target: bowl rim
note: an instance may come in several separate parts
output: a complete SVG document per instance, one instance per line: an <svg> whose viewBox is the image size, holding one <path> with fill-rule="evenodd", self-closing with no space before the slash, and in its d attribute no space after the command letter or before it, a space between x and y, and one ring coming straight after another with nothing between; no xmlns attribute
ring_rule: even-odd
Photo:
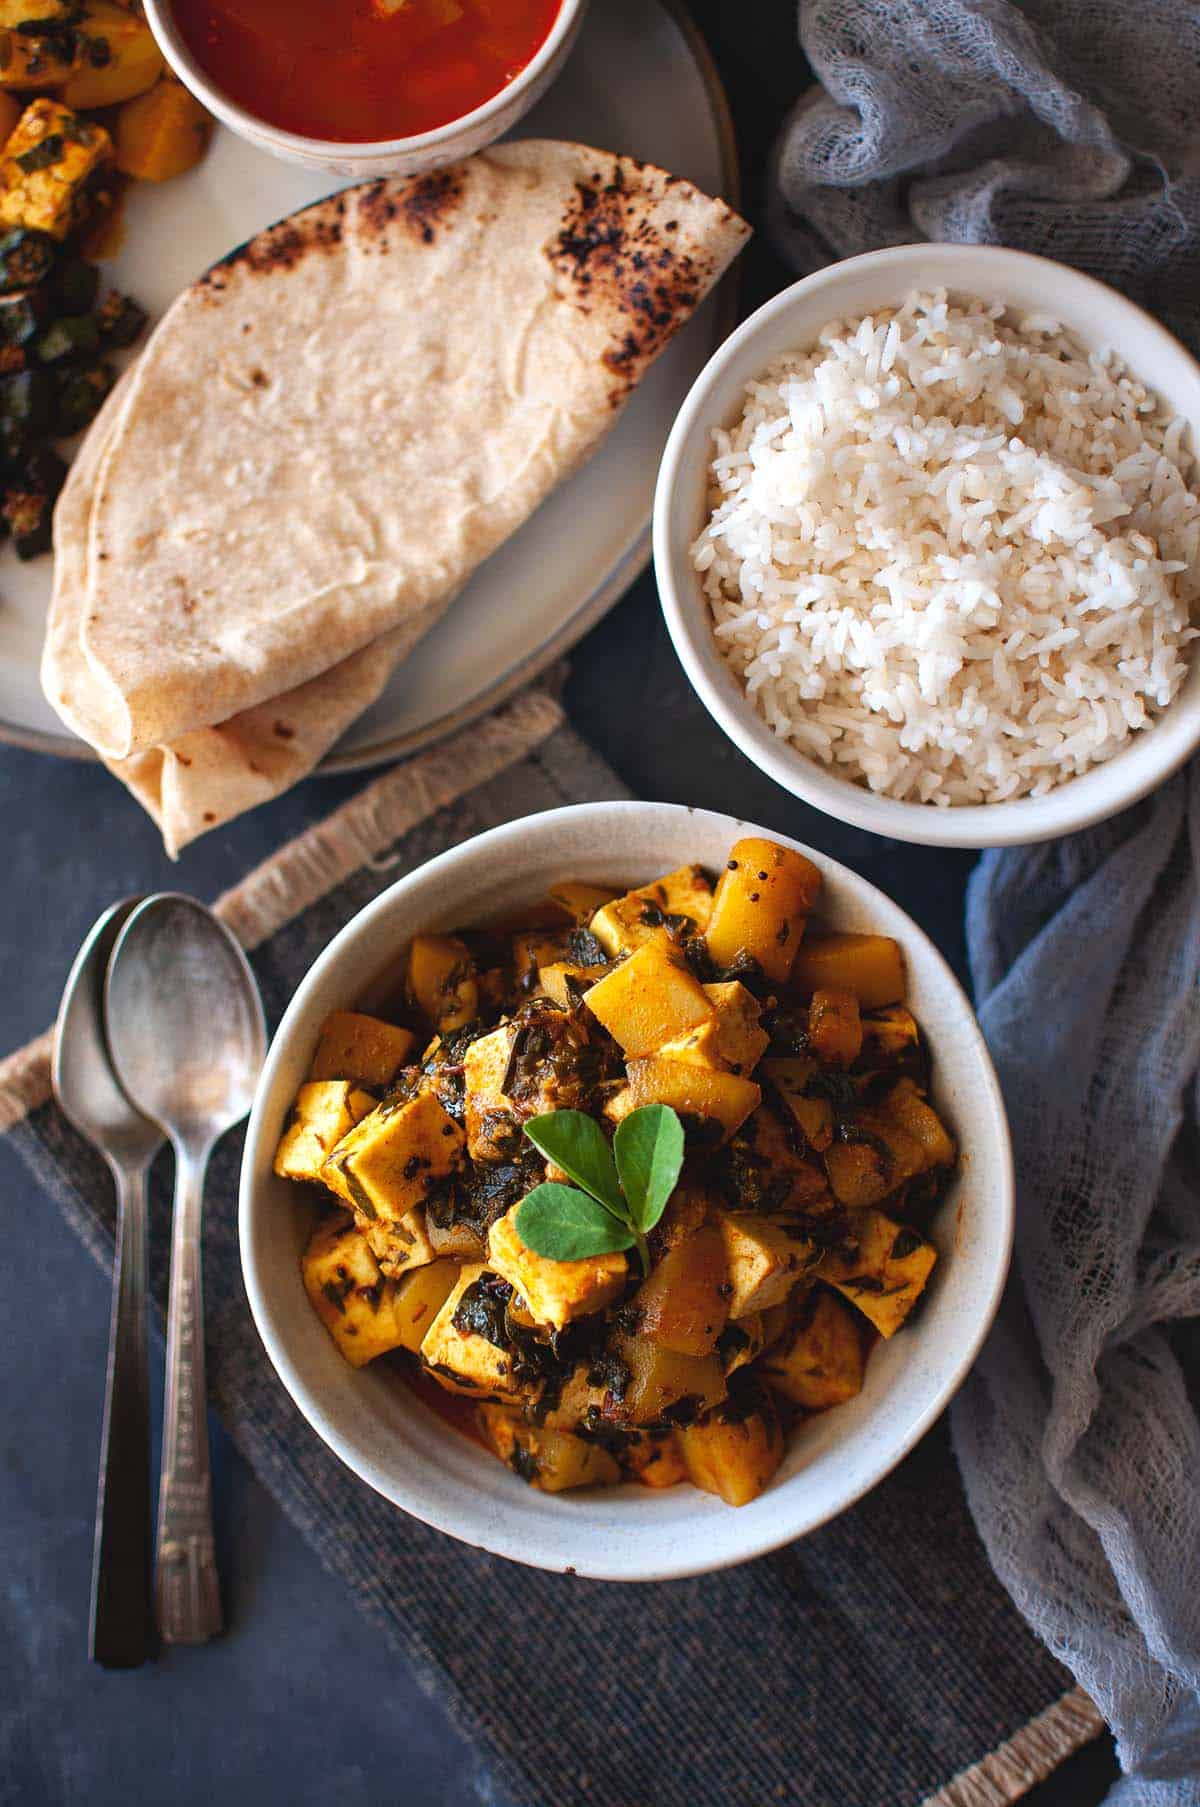
<svg viewBox="0 0 1200 1807"><path fill-rule="evenodd" d="M389 917L400 893L451 870L468 854L508 851L533 824L539 834L554 834L559 826L586 816L610 827L611 844L619 847L621 821L650 810L661 818L700 820L729 834L760 833L805 853L860 896L866 908L903 917L908 946L918 944L948 990L980 1082L980 1110L992 1123L999 1153L998 1169L978 1191L993 1222L997 1253L992 1271L980 1278L986 1299L947 1366L947 1377L880 1463L834 1503L806 1514L794 1511L777 1518L731 1554L698 1555L696 1540L679 1539L672 1557L638 1558L638 1539L630 1538L628 1560L589 1562L584 1550L566 1571L589 1579L638 1582L679 1579L733 1566L771 1552L816 1529L856 1503L902 1461L945 1410L972 1367L994 1321L1010 1270L1015 1220L1015 1181L1010 1129L1000 1084L971 1002L940 950L899 904L841 862L786 835L721 813L674 804L622 800L569 805L495 826L439 854L401 877L355 914L323 948L300 981L271 1040L247 1128L239 1182L238 1235L243 1279L253 1321L275 1372L300 1413L326 1446L360 1479L398 1508L461 1542L532 1567L562 1573L561 1559L523 1543L523 1521L497 1522L488 1541L477 1540L405 1477L362 1452L325 1412L289 1351L286 1330L276 1327L265 1274L259 1271L254 1254L254 1223L259 1210L254 1169L260 1164L277 1072L296 1037L306 1032L313 994L345 955Z"/></svg>
<svg viewBox="0 0 1200 1807"><path fill-rule="evenodd" d="M309 157L335 160L415 155L452 145L457 138L487 125L550 68L582 17L589 0L558 0L558 10L545 40L513 80L468 112L424 132L391 139L359 141L321 139L290 131L247 109L216 85L185 43L174 17L173 0L145 0L145 16L162 54L176 75L216 117L242 136L269 141L272 148Z"/></svg>
<svg viewBox="0 0 1200 1807"><path fill-rule="evenodd" d="M811 759L779 738L747 699L733 673L712 647L709 618L690 567L682 571L673 551L679 513L688 503L682 492L682 466L697 436L707 434L710 397L748 346L800 303L829 292L829 320L839 317L838 292L857 272L896 272L897 289L920 286L977 292L981 271L1017 271L1044 284L1047 311L1059 313L1070 330L1070 298L1088 299L1122 315L1156 354L1189 379L1196 391L1195 410L1185 410L1196 455L1200 457L1200 363L1162 323L1117 290L1087 274L1052 259L1003 247L924 241L875 250L825 266L782 290L747 317L704 366L680 408L660 461L653 516L654 563L661 605L670 637L690 683L711 716L737 748L784 789L842 822L909 843L974 848L1030 844L1085 828L1135 804L1173 775L1200 746L1200 646L1194 647L1183 685L1161 717L1108 760L1056 785L1046 796L949 807L882 796ZM1161 392L1161 387L1127 357L1134 374Z"/></svg>

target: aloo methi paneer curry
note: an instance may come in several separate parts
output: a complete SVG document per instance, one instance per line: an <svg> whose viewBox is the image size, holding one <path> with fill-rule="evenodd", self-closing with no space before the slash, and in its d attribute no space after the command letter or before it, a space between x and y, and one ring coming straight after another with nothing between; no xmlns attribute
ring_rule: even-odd
<svg viewBox="0 0 1200 1807"><path fill-rule="evenodd" d="M794 850L758 837L737 841L717 881L694 865L628 892L566 881L516 923L416 937L383 1013L337 1011L326 1021L275 1159L278 1174L321 1190L327 1205L301 1260L306 1293L341 1353L355 1367L387 1355L464 1401L474 1434L529 1483L547 1491L630 1480L661 1488L686 1479L735 1506L754 1500L779 1467L788 1430L859 1393L873 1342L899 1333L918 1304L938 1257L926 1231L956 1161L955 1143L931 1102L928 1049L905 1000L903 950L890 937L805 930L822 884L817 866ZM535 1141L585 1147L625 1179L645 1136L621 1160L623 1127L638 1115L679 1151L647 1233L621 1228L611 1186L559 1166ZM582 1202L571 1258L551 1258L530 1245L534 1195L556 1207Z"/></svg>

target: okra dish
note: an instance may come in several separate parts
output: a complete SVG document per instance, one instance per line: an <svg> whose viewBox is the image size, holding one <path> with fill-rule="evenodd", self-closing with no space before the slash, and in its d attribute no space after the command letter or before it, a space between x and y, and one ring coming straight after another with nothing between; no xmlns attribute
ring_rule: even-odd
<svg viewBox="0 0 1200 1807"><path fill-rule="evenodd" d="M736 841L718 879L691 865L628 892L568 880L517 921L414 938L398 969L356 1008L327 1018L274 1159L277 1174L319 1191L323 1208L300 1262L307 1297L341 1353L355 1368L382 1357L528 1483L546 1491L630 1481L661 1488L686 1480L736 1506L764 1490L808 1416L855 1397L874 1341L899 1334L919 1304L938 1257L927 1230L956 1164L955 1142L931 1100L929 1050L906 1001L903 950L891 937L805 928L821 891L818 867L795 850L758 837Z"/></svg>

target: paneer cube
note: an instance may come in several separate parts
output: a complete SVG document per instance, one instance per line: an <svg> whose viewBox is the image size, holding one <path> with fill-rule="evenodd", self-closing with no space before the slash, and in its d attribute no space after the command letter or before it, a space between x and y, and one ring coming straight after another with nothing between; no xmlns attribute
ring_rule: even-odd
<svg viewBox="0 0 1200 1807"><path fill-rule="evenodd" d="M818 1270L820 1278L832 1284L873 1323L883 1337L890 1338L904 1323L925 1286L938 1258L935 1246L908 1225L900 1225L875 1209L858 1212L852 1223L851 1246L825 1252Z"/></svg>
<svg viewBox="0 0 1200 1807"><path fill-rule="evenodd" d="M585 1486L618 1484L622 1477L615 1458L596 1443L565 1432L533 1425L499 1405L483 1404L478 1408L477 1421L486 1442L496 1455L530 1486L552 1493Z"/></svg>
<svg viewBox="0 0 1200 1807"><path fill-rule="evenodd" d="M664 1058L746 1076L751 1074L769 1043L769 1036L760 1026L761 1004L739 981L703 985L703 991L713 1008L713 1014L688 1032L662 1045L659 1050Z"/></svg>
<svg viewBox="0 0 1200 1807"><path fill-rule="evenodd" d="M564 881L551 887L548 894L551 901L564 916L575 926L582 926L588 923L598 910L613 899L616 888L575 881Z"/></svg>
<svg viewBox="0 0 1200 1807"><path fill-rule="evenodd" d="M40 230L59 240L65 239L86 215L89 186L94 178L112 159L112 144L107 131L48 98L39 98L27 107L0 155L0 227L25 227Z"/></svg>
<svg viewBox="0 0 1200 1807"><path fill-rule="evenodd" d="M833 1139L835 1118L831 1099L815 1088L820 1082L820 1073L816 1062L809 1054L774 1058L763 1063L763 1074L812 1151L820 1153L828 1149Z"/></svg>
<svg viewBox="0 0 1200 1807"><path fill-rule="evenodd" d="M412 1270L419 1269L435 1261L437 1251L429 1237L424 1210L419 1206L412 1209L397 1221L381 1218L369 1219L360 1211L355 1212L356 1224L364 1235L385 1276L395 1280Z"/></svg>
<svg viewBox="0 0 1200 1807"><path fill-rule="evenodd" d="M682 1354L639 1334L615 1338L612 1349L629 1374L618 1396L612 1389L605 1396L604 1416L612 1422L638 1425L690 1421L723 1400L726 1391L722 1363L716 1352L702 1357Z"/></svg>
<svg viewBox="0 0 1200 1807"><path fill-rule="evenodd" d="M860 1327L851 1310L829 1288L814 1286L785 1337L759 1362L756 1372L769 1387L806 1410L819 1410L851 1399L862 1390L865 1361Z"/></svg>
<svg viewBox="0 0 1200 1807"><path fill-rule="evenodd" d="M727 1259L722 1234L714 1225L706 1224L674 1245L656 1263L634 1297L640 1333L682 1354L708 1356L716 1347L729 1315Z"/></svg>
<svg viewBox="0 0 1200 1807"><path fill-rule="evenodd" d="M710 1120L718 1140L726 1140L761 1103L761 1089L754 1082L732 1073L716 1072L684 1062L669 1060L660 1055L627 1062L627 1084L606 1104L606 1112L615 1122L644 1105L659 1103L669 1105L685 1118Z"/></svg>
<svg viewBox="0 0 1200 1807"><path fill-rule="evenodd" d="M455 936L416 935L409 950L408 989L413 1002L427 1023L439 1033L446 1034L474 1020L478 1013L478 988L474 962L465 944Z"/></svg>
<svg viewBox="0 0 1200 1807"><path fill-rule="evenodd" d="M322 1170L322 1178L330 1188L366 1218L397 1225L461 1164L465 1146L464 1134L434 1096L422 1092L410 1100L384 1102L369 1114L336 1146Z"/></svg>
<svg viewBox="0 0 1200 1807"><path fill-rule="evenodd" d="M649 1432L628 1437L623 1442L618 1454L618 1460L623 1473L637 1484L657 1489L673 1486L687 1478L675 1433Z"/></svg>
<svg viewBox="0 0 1200 1807"><path fill-rule="evenodd" d="M862 1048L863 1034L857 997L845 988L818 988L813 994L809 1009L809 1048L823 1064L846 1068L858 1058Z"/></svg>
<svg viewBox="0 0 1200 1807"><path fill-rule="evenodd" d="M299 1181L322 1182L324 1164L338 1143L375 1107L376 1101L373 1096L345 1080L307 1083L300 1088L293 1109L292 1118L279 1143L274 1160L274 1171L281 1177Z"/></svg>
<svg viewBox="0 0 1200 1807"><path fill-rule="evenodd" d="M377 1262L364 1238L340 1210L323 1219L314 1232L301 1260L302 1280L310 1301L343 1356L353 1367L360 1367L386 1351L403 1345L395 1286L381 1275Z"/></svg>
<svg viewBox="0 0 1200 1807"><path fill-rule="evenodd" d="M631 952L648 940L656 940L666 946L704 930L712 907L712 886L700 865L689 865L678 869L603 906L591 919L591 931L609 957Z"/></svg>
<svg viewBox="0 0 1200 1807"><path fill-rule="evenodd" d="M514 1103L503 1090L509 1066L515 1030L511 1025L503 1025L492 1032L473 1041L467 1049L464 1061L465 1121L468 1154L472 1161L498 1161L510 1157L520 1136Z"/></svg>
<svg viewBox="0 0 1200 1807"><path fill-rule="evenodd" d="M591 987L585 998L586 1007L615 1039L629 1058L643 1057L706 1023L715 1023L715 1007L681 957L657 941L644 943Z"/></svg>
<svg viewBox="0 0 1200 1807"><path fill-rule="evenodd" d="M471 1043L465 1055L465 1119L470 1157L477 1162L509 1159L520 1144L520 1124L529 1117L564 1108L581 1108L586 1102L586 1064L581 1057L587 1046L587 1029L570 1014L552 1007L545 999L534 999L501 1027Z"/></svg>
<svg viewBox="0 0 1200 1807"><path fill-rule="evenodd" d="M488 1264L523 1297L536 1323L560 1329L573 1319L601 1310L620 1296L628 1274L627 1256L619 1251L576 1260L556 1261L539 1255L525 1245L516 1226L517 1205L491 1225L488 1244Z"/></svg>
<svg viewBox="0 0 1200 1807"><path fill-rule="evenodd" d="M720 1211L716 1218L724 1239L731 1289L728 1301L731 1322L781 1303L796 1284L817 1264L822 1250L792 1220L774 1219L755 1212Z"/></svg>
<svg viewBox="0 0 1200 1807"><path fill-rule="evenodd" d="M449 1259L440 1259L405 1274L397 1283L395 1291L395 1317L401 1346L417 1354L436 1316L459 1278L459 1263Z"/></svg>
<svg viewBox="0 0 1200 1807"><path fill-rule="evenodd" d="M861 1010L873 1010L904 999L905 981L902 954L898 943L890 937L849 932L835 932L808 937L798 955L792 974L792 982L797 990L811 994L819 989L844 989L856 996Z"/></svg>
<svg viewBox="0 0 1200 1807"><path fill-rule="evenodd" d="M411 1055L414 1038L409 1030L387 1023L375 1017L347 1011L335 1011L323 1022L310 1070L312 1080L343 1079L356 1081L360 1085L382 1090L390 1086Z"/></svg>
<svg viewBox="0 0 1200 1807"><path fill-rule="evenodd" d="M765 1395L757 1395L755 1407L747 1411L745 1401L732 1402L676 1433L676 1439L687 1477L697 1488L716 1495L730 1506L744 1506L760 1495L782 1463L784 1451L783 1433L773 1405Z"/></svg>
<svg viewBox="0 0 1200 1807"><path fill-rule="evenodd" d="M489 1271L481 1264L469 1264L462 1267L457 1281L434 1318L420 1347L421 1361L447 1391L482 1398L488 1396L514 1399L523 1391L515 1372L511 1351L495 1343L472 1326L474 1297Z"/></svg>
<svg viewBox="0 0 1200 1807"><path fill-rule="evenodd" d="M821 876L815 865L797 851L760 837L747 837L735 843L717 886L706 934L709 954L718 968L729 969L749 961L768 979L780 984L788 979L811 910L821 887Z"/></svg>

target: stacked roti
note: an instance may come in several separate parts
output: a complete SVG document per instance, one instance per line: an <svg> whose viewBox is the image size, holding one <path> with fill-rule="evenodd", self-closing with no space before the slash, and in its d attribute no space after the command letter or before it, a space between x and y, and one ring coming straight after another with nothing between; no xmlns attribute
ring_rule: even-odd
<svg viewBox="0 0 1200 1807"><path fill-rule="evenodd" d="M180 296L100 414L73 466L55 515L55 578L43 666L45 693L66 722L92 744L157 819L172 854L199 834L295 783L365 708L478 567L597 446L652 361L744 244L746 225L723 204L655 168L574 144L527 140L423 177L381 181L334 196L260 234Z"/></svg>

